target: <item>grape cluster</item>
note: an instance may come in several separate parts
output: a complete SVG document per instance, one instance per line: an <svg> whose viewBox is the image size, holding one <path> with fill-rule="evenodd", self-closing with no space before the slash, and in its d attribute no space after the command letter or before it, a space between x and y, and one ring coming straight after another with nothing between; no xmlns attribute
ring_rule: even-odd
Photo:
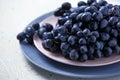
<svg viewBox="0 0 120 80"><path fill-rule="evenodd" d="M54 11L54 15L59 18L58 19L54 29L52 24L46 23L42 25L41 26L37 31L38 36L42 39L42 45L45 49L50 51L54 53L58 52L62 52L60 54L69 59L73 60L77 60L83 62L87 60L94 60L95 58L108 57L112 55L113 54L120 54L120 5L116 5L110 4L106 1L105 0L101 0L97 2L96 0L87 0L87 2L81 1L78 2L77 7L72 7L70 3L68 2L64 2L59 8ZM22 38L20 38L18 37L19 40L23 39L25 34L23 32L22 34ZM29 28L26 34L31 35L32 34L33 34L31 30L30 34L29 33Z"/></svg>

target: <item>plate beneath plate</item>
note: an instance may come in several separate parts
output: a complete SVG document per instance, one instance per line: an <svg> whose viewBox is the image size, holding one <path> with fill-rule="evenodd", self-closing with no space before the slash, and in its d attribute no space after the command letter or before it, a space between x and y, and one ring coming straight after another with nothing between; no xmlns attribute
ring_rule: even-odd
<svg viewBox="0 0 120 80"><path fill-rule="evenodd" d="M50 59L42 54L42 53L35 48L35 46L27 44L28 43L22 42L20 44L21 48L23 51L26 58L31 62L37 66L45 70L58 74L71 77L80 78L100 78L113 76L120 75L120 62L113 64L104 66L94 67L85 67L75 66L71 66L66 64L60 63L51 59ZM34 23L43 21L44 19L52 15L53 13L51 12L49 13L39 17L31 22L28 26L32 25Z"/></svg>
<svg viewBox="0 0 120 80"><path fill-rule="evenodd" d="M42 46L42 41L37 35L36 33L34 36L34 43L37 49L46 56L56 61L71 65L78 66L85 66L89 67L96 66L102 66L112 64L120 61L120 55L116 54L114 54L111 56L107 58L105 57L93 60L88 60L85 62L73 61L63 57L62 55L55 53L53 53L44 49ZM40 24L47 23L52 23L50 24L55 25L57 21L58 18L53 16L50 16L48 17L42 21L41 20Z"/></svg>

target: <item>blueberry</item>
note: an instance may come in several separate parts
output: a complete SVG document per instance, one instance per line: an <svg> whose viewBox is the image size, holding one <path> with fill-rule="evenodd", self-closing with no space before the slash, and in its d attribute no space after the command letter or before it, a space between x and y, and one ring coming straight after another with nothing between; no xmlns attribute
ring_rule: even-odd
<svg viewBox="0 0 120 80"><path fill-rule="evenodd" d="M57 36L54 37L54 41L57 43L60 43L61 42L60 38L61 37L57 35Z"/></svg>
<svg viewBox="0 0 120 80"><path fill-rule="evenodd" d="M90 47L89 45L88 52L91 56L94 52L95 50L95 48L91 46Z"/></svg>
<svg viewBox="0 0 120 80"><path fill-rule="evenodd" d="M71 4L68 2L64 2L62 5L62 9L67 10L69 10L71 8Z"/></svg>
<svg viewBox="0 0 120 80"><path fill-rule="evenodd" d="M100 26L101 30L102 29L106 27L107 27L108 23L109 22L105 19L103 19L102 21L101 19Z"/></svg>
<svg viewBox="0 0 120 80"><path fill-rule="evenodd" d="M77 8L77 12L79 13L84 12L87 7L88 6L81 6Z"/></svg>
<svg viewBox="0 0 120 80"><path fill-rule="evenodd" d="M25 33L24 32L20 32L17 36L17 38L19 41L23 41L26 37Z"/></svg>
<svg viewBox="0 0 120 80"><path fill-rule="evenodd" d="M94 12L93 15L92 15L94 20L99 21L103 19L103 15L99 10L98 12Z"/></svg>
<svg viewBox="0 0 120 80"><path fill-rule="evenodd" d="M79 23L81 20L81 18L83 13L81 13L77 15L76 19Z"/></svg>
<svg viewBox="0 0 120 80"><path fill-rule="evenodd" d="M68 43L64 42L62 44L61 42L60 48L62 51L65 50L67 50L70 46Z"/></svg>
<svg viewBox="0 0 120 80"><path fill-rule="evenodd" d="M108 33L101 33L100 35L100 39L103 41L105 41L109 40L110 36Z"/></svg>
<svg viewBox="0 0 120 80"><path fill-rule="evenodd" d="M85 38L80 38L79 40L79 44L82 45L88 44L87 43L87 42Z"/></svg>
<svg viewBox="0 0 120 80"><path fill-rule="evenodd" d="M71 52L72 48L70 47L65 50L64 48L62 51L62 55L67 58L69 58L69 53Z"/></svg>
<svg viewBox="0 0 120 80"><path fill-rule="evenodd" d="M58 45L54 44L52 45L54 46L50 47L50 51L53 52L58 52L59 50L59 49Z"/></svg>
<svg viewBox="0 0 120 80"><path fill-rule="evenodd" d="M112 29L110 34L112 35L110 36L117 37L118 35L118 31L116 29Z"/></svg>
<svg viewBox="0 0 120 80"><path fill-rule="evenodd" d="M107 26L107 27L103 29L103 32L107 33L111 33L110 32L112 28L111 26Z"/></svg>
<svg viewBox="0 0 120 80"><path fill-rule="evenodd" d="M96 0L87 0L87 2L90 6L93 2L96 2Z"/></svg>
<svg viewBox="0 0 120 80"><path fill-rule="evenodd" d="M97 58L101 58L103 55L101 50L96 50L94 54L93 55Z"/></svg>
<svg viewBox="0 0 120 80"><path fill-rule="evenodd" d="M83 1L79 1L78 3L78 7L82 6L87 5L87 3Z"/></svg>
<svg viewBox="0 0 120 80"><path fill-rule="evenodd" d="M93 31L98 29L98 23L94 21L90 22L88 25L89 29Z"/></svg>
<svg viewBox="0 0 120 80"><path fill-rule="evenodd" d="M83 62L84 62L89 59L88 58L87 54L82 54L80 57L80 61Z"/></svg>
<svg viewBox="0 0 120 80"><path fill-rule="evenodd" d="M35 32L35 29L33 27L29 26L25 29L25 32L26 36L33 36Z"/></svg>
<svg viewBox="0 0 120 80"><path fill-rule="evenodd" d="M119 16L120 14L120 10L118 6L114 6L113 8L112 6L112 10L115 16Z"/></svg>
<svg viewBox="0 0 120 80"><path fill-rule="evenodd" d="M96 42L94 47L96 48L94 49L101 49L101 43L97 41L98 42Z"/></svg>
<svg viewBox="0 0 120 80"><path fill-rule="evenodd" d="M115 53L120 54L120 46L115 46Z"/></svg>
<svg viewBox="0 0 120 80"><path fill-rule="evenodd" d="M54 43L55 42L51 39L46 39L46 46L49 48L53 47Z"/></svg>
<svg viewBox="0 0 120 80"><path fill-rule="evenodd" d="M83 45L84 46L80 46L80 53L83 54L88 52L87 46Z"/></svg>
<svg viewBox="0 0 120 80"><path fill-rule="evenodd" d="M103 0L99 0L98 3L100 6L105 6L107 3L107 1Z"/></svg>
<svg viewBox="0 0 120 80"><path fill-rule="evenodd" d="M118 22L118 18L116 16L112 16L111 18L110 16L109 22L108 20L109 24L113 25L117 23Z"/></svg>
<svg viewBox="0 0 120 80"><path fill-rule="evenodd" d="M104 6L102 6L99 10L104 16L108 15L108 8Z"/></svg>
<svg viewBox="0 0 120 80"><path fill-rule="evenodd" d="M79 13L74 12L70 14L70 19L71 17L72 21L76 22L76 18L78 14Z"/></svg>
<svg viewBox="0 0 120 80"><path fill-rule="evenodd" d="M109 47L105 47L103 51L103 55L106 57L108 57L112 55L112 49Z"/></svg>
<svg viewBox="0 0 120 80"><path fill-rule="evenodd" d="M104 46L104 42L100 41L99 44L100 42L100 50L104 50L103 49L105 45Z"/></svg>
<svg viewBox="0 0 120 80"><path fill-rule="evenodd" d="M86 12L91 12L92 13L97 12L97 8L94 6L90 6L86 8L85 11Z"/></svg>
<svg viewBox="0 0 120 80"><path fill-rule="evenodd" d="M118 22L117 22L116 26L118 31L120 32L120 21Z"/></svg>
<svg viewBox="0 0 120 80"><path fill-rule="evenodd" d="M64 28L65 26L68 30L68 32L71 32L72 25L72 21L71 20L67 20L64 24Z"/></svg>
<svg viewBox="0 0 120 80"><path fill-rule="evenodd" d="M37 33L40 38L42 39L43 33L46 32L46 29L42 27L40 27Z"/></svg>
<svg viewBox="0 0 120 80"><path fill-rule="evenodd" d="M79 24L74 24L71 30L72 33L76 33L81 30L78 25Z"/></svg>
<svg viewBox="0 0 120 80"><path fill-rule="evenodd" d="M53 36L57 36L58 34L59 33L57 28L55 28L52 30Z"/></svg>
<svg viewBox="0 0 120 80"><path fill-rule="evenodd" d="M81 22L78 23L79 28L81 28L83 23Z"/></svg>
<svg viewBox="0 0 120 80"><path fill-rule="evenodd" d="M69 56L71 60L77 60L79 58L79 54L78 54L77 50L74 49L70 51Z"/></svg>
<svg viewBox="0 0 120 80"><path fill-rule="evenodd" d="M86 28L86 29L83 30L83 35L87 37L88 36L90 36L90 30Z"/></svg>
<svg viewBox="0 0 120 80"><path fill-rule="evenodd" d="M109 9L110 9L114 6L111 4L106 4L105 6Z"/></svg>
<svg viewBox="0 0 120 80"><path fill-rule="evenodd" d="M83 34L83 30L82 32L81 30L77 32L77 36L80 38L84 36Z"/></svg>
<svg viewBox="0 0 120 80"><path fill-rule="evenodd" d="M67 41L68 37L68 35L61 35L60 38L61 42L63 42Z"/></svg>
<svg viewBox="0 0 120 80"><path fill-rule="evenodd" d="M90 5L93 6L95 6L98 10L100 6L97 2L94 2Z"/></svg>
<svg viewBox="0 0 120 80"><path fill-rule="evenodd" d="M58 18L58 23L59 25L63 25L67 20L66 18L60 18L62 17Z"/></svg>
<svg viewBox="0 0 120 80"><path fill-rule="evenodd" d="M65 12L64 14L63 12L63 17L66 17L66 19L70 17L67 17L71 14L69 12Z"/></svg>
<svg viewBox="0 0 120 80"><path fill-rule="evenodd" d="M89 43L95 43L97 39L96 38L96 37L92 35L93 36L89 36L87 40L88 40Z"/></svg>
<svg viewBox="0 0 120 80"><path fill-rule="evenodd" d="M47 39L53 39L53 35L52 32L44 32L42 36L42 39L46 40Z"/></svg>
<svg viewBox="0 0 120 80"><path fill-rule="evenodd" d="M58 16L56 17L61 16L62 16L64 12L65 11L60 8L56 9L54 12L54 16Z"/></svg>
<svg viewBox="0 0 120 80"><path fill-rule="evenodd" d="M36 30L38 30L40 27L39 23L35 23L31 26Z"/></svg>
<svg viewBox="0 0 120 80"><path fill-rule="evenodd" d="M88 55L88 59L90 60L94 60L96 58L92 55Z"/></svg>
<svg viewBox="0 0 120 80"><path fill-rule="evenodd" d="M92 31L91 34L92 35L96 37L96 38L100 38L98 37L100 36L98 31Z"/></svg>
<svg viewBox="0 0 120 80"><path fill-rule="evenodd" d="M117 45L117 40L115 39L111 39L108 43L109 48L110 47L113 47Z"/></svg>
<svg viewBox="0 0 120 80"><path fill-rule="evenodd" d="M84 22L89 22L91 19L91 15L93 15L89 12L84 12L81 17L81 20Z"/></svg>
<svg viewBox="0 0 120 80"><path fill-rule="evenodd" d="M67 34L68 31L65 26L61 26L57 28L59 33L62 34Z"/></svg>
<svg viewBox="0 0 120 80"><path fill-rule="evenodd" d="M33 44L33 36L27 36L26 39L27 43L32 44Z"/></svg>
<svg viewBox="0 0 120 80"><path fill-rule="evenodd" d="M48 23L46 23L41 26L42 27L44 28L49 32L53 30L53 25Z"/></svg>
<svg viewBox="0 0 120 80"><path fill-rule="evenodd" d="M71 35L70 37L69 35L68 42L69 44L74 45L76 42L76 37Z"/></svg>

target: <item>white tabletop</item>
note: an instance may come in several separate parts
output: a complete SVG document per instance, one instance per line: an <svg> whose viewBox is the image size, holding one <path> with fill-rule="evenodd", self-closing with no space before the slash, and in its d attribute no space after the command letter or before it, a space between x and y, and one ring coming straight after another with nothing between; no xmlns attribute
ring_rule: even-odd
<svg viewBox="0 0 120 80"><path fill-rule="evenodd" d="M0 80L120 80L120 76L118 76L102 79L79 79L67 77L55 74L52 73L38 68L26 60L24 56L23 57L23 53L20 48L18 41L16 40L16 36L19 32L23 30L27 24L39 16L46 13L51 11L57 8L64 0L0 0ZM74 6L75 6L79 0L65 0L71 2ZM113 0L109 0L110 3L120 4L120 0L115 0L112 2Z"/></svg>

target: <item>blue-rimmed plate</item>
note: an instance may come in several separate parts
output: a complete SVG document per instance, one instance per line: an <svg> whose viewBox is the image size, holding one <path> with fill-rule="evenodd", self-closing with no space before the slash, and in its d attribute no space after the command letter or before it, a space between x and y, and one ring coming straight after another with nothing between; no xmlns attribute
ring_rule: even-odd
<svg viewBox="0 0 120 80"><path fill-rule="evenodd" d="M49 58L45 56L39 51L35 47L34 45L30 45L24 42L21 42L20 44L22 49L24 52L25 57L31 62L37 66L48 71L59 74L67 76L75 77L86 78L98 78L107 77L111 76L120 75L120 65L119 61L118 63L116 63L109 65L103 66L93 67L89 67L75 66L71 66L66 64L60 63ZM46 18L52 15L52 11L51 13L46 14L41 17L40 17L36 19L28 25L31 25L36 22L40 22L44 20Z"/></svg>

